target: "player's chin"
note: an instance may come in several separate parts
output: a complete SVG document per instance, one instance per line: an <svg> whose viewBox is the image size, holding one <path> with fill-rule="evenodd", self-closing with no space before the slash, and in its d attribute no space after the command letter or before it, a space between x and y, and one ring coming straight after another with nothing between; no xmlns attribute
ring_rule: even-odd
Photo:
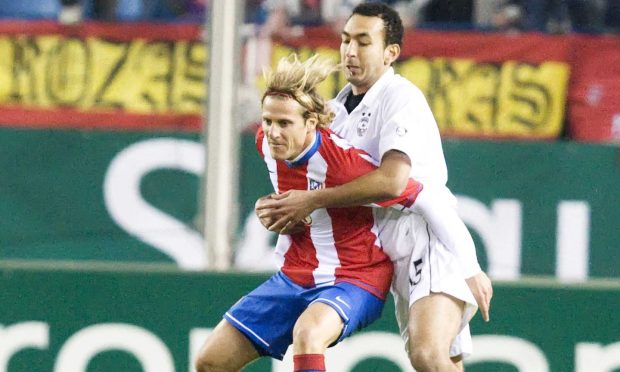
<svg viewBox="0 0 620 372"><path fill-rule="evenodd" d="M362 85L362 80L359 75L358 75L351 74L346 76L347 81L353 85Z"/></svg>
<svg viewBox="0 0 620 372"><path fill-rule="evenodd" d="M270 149L272 157L276 160L287 160L287 155L285 150L280 147L282 146L278 146L274 147L271 147Z"/></svg>

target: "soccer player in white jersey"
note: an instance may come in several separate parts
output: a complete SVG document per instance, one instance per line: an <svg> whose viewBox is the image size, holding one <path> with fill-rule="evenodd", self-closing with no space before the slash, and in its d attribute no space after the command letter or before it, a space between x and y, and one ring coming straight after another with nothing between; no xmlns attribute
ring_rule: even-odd
<svg viewBox="0 0 620 372"><path fill-rule="evenodd" d="M332 188L308 191L294 190L259 201L256 212L271 231L286 231L318 208L363 205L399 195L410 176L426 186L418 201L423 204L425 190L443 197L443 203L450 203L455 199L446 187L447 172L437 125L422 93L412 84L394 72L391 65L399 56L403 33L402 24L396 12L382 3L358 5L342 31L341 60L348 83L334 101L337 116L332 126L334 131L381 161L379 168L347 184ZM445 232L428 229L424 219L416 215L402 215L392 209L374 210L379 226L379 236L395 265L395 276L392 288L397 308L397 316L412 364L418 371L458 371L463 369L462 358L471 352L471 338L467 324L473 307L472 293L484 319L488 320L492 291L491 282L478 265L471 237L459 218L449 220L451 237L442 242L436 237ZM441 217L432 213L432 205L426 218L428 222Z"/></svg>
<svg viewBox="0 0 620 372"><path fill-rule="evenodd" d="M325 349L379 318L393 275L393 264L380 245L372 209L365 207L324 208L313 211L299 233L292 235L279 235L276 252L280 271L240 300L225 314L224 318L209 337L196 362L197 371L236 371L261 355L282 359L288 346L293 343L295 371L325 371L323 355ZM299 189L328 188L346 183L376 168L368 154L351 146L326 128L334 116L327 103L314 89L335 68L333 63L315 57L302 64L297 58L282 60L267 79L268 87L262 102L262 125L257 134L257 149L265 161L276 193ZM387 206L398 203L398 209L411 208L423 185L409 179L402 195L383 204Z"/></svg>

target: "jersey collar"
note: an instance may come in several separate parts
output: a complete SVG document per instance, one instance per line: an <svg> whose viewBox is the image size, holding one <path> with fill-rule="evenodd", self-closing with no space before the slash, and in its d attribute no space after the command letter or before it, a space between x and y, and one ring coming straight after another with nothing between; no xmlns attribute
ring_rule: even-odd
<svg viewBox="0 0 620 372"><path fill-rule="evenodd" d="M292 161L284 160L285 164L290 168L296 167L306 163L318 150L321 144L322 140L321 132L317 129L315 137L314 142L305 149Z"/></svg>
<svg viewBox="0 0 620 372"><path fill-rule="evenodd" d="M383 89L388 83L395 74L393 67L389 67L379 79L372 86L366 93L360 104L369 107L378 97L380 93ZM352 91L352 86L349 82L338 94L335 100L343 104L346 100L347 95Z"/></svg>

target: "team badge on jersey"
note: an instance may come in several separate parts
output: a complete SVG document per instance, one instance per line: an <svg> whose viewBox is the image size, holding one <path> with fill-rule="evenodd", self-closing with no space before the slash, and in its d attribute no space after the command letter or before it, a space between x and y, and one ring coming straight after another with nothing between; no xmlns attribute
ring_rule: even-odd
<svg viewBox="0 0 620 372"><path fill-rule="evenodd" d="M364 113L366 112L362 113L362 117L359 122L357 128L357 133L359 137L363 136L366 132L368 128L370 119L370 113Z"/></svg>
<svg viewBox="0 0 620 372"><path fill-rule="evenodd" d="M405 127L401 126L399 126L398 128L397 126L396 133L397 135L402 137L403 136L407 133L407 129Z"/></svg>
<svg viewBox="0 0 620 372"><path fill-rule="evenodd" d="M324 188L324 184L315 180L308 178L308 190L313 190L320 189Z"/></svg>

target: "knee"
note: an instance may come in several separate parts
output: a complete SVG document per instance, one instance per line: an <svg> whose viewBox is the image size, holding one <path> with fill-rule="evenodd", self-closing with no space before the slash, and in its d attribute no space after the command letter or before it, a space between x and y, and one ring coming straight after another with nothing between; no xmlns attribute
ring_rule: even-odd
<svg viewBox="0 0 620 372"><path fill-rule="evenodd" d="M209 358L203 358L205 357L201 356L196 359L194 365L196 372L206 372L212 369L211 362L207 359Z"/></svg>
<svg viewBox="0 0 620 372"><path fill-rule="evenodd" d="M222 370L222 366L218 365L217 361L207 354L199 355L194 364L196 372L209 372L218 371Z"/></svg>
<svg viewBox="0 0 620 372"><path fill-rule="evenodd" d="M442 353L435 348L425 345L418 344L411 348L409 355L411 364L417 371L441 371L443 364L443 358L447 357L447 353Z"/></svg>
<svg viewBox="0 0 620 372"><path fill-rule="evenodd" d="M302 352L306 353L313 352L321 352L327 348L325 337L319 328L305 324L299 324L295 326L293 333L293 341L296 352Z"/></svg>

